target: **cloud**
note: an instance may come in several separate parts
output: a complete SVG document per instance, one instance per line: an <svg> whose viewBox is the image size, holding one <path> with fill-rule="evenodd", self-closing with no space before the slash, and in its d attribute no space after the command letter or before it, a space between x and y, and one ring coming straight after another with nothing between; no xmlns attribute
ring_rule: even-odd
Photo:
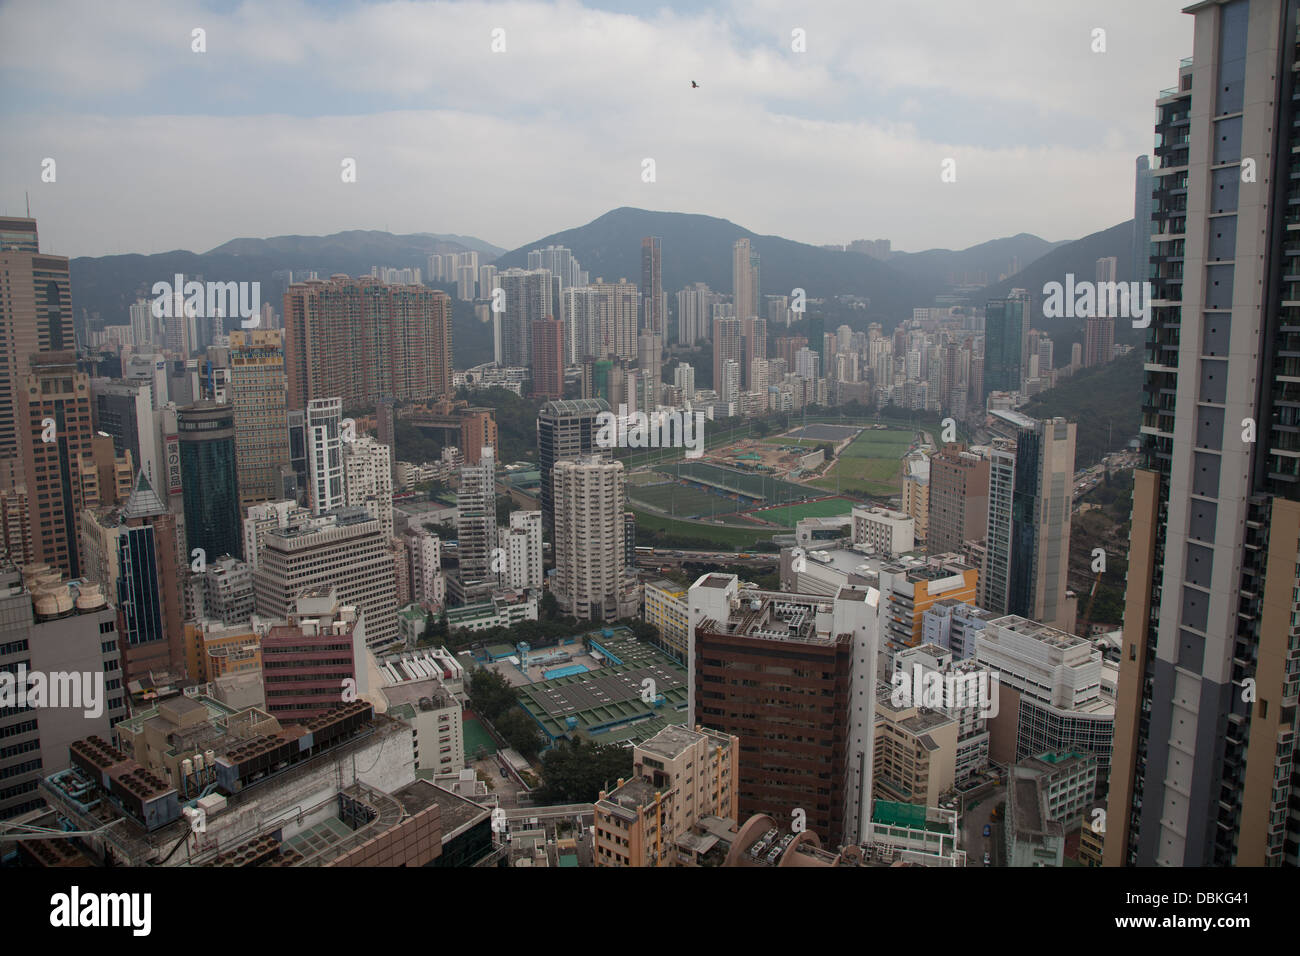
<svg viewBox="0 0 1300 956"><path fill-rule="evenodd" d="M634 15L563 3L388 3L318 8L299 3L245 3L225 14L188 4L91 5L50 3L0 8L6 137L0 144L0 202L15 214L29 189L45 246L72 255L210 248L234 236L331 232L351 228L459 232L510 247L582 223L620 204L723 216L758 231L819 243L887 235L902 249L966 245L1026 230L1054 239L1082 236L1132 215L1132 158L1151 147L1154 91L1173 82L1179 57L1191 47L1191 21L1170 4L1099 4L1083 12L1018 1L996 8L954 1L927 5L924 18L908 5L831 3L810 9L761 0L684 14L664 7ZM358 183L341 184L338 165L344 156L358 159ZM938 166L948 156L958 162L958 182L940 183ZM40 183L40 159L58 159L58 182ZM1090 30L1105 25L1109 52L1090 52ZM207 54L189 51L190 28L207 30ZM806 28L808 53L790 52L790 29ZM640 163L655 157L658 182L641 183ZM506 53L491 53L491 30L506 29Z"/></svg>

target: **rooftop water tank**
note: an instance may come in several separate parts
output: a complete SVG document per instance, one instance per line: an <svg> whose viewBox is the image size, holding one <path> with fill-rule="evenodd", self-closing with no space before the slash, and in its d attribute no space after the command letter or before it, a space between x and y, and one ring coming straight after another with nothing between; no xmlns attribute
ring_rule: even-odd
<svg viewBox="0 0 1300 956"><path fill-rule="evenodd" d="M77 611L86 612L106 607L107 602L98 584L84 584L80 589L75 604Z"/></svg>

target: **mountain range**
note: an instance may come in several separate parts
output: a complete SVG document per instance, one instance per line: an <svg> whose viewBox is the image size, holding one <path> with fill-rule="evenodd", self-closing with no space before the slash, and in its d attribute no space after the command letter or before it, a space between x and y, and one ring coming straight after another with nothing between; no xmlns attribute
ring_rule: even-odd
<svg viewBox="0 0 1300 956"><path fill-rule="evenodd" d="M427 268L428 255L479 251L481 264L526 267L528 251L551 244L567 246L592 278L640 280L641 237L661 237L663 288L670 294L697 280L722 293L731 292L733 243L746 237L760 258L760 286L763 294L790 294L795 287L804 289L809 299L851 295L871 300L860 321L880 321L888 329L957 284L982 272L993 283L969 294L977 306L1018 286L1039 291L1046 281L1063 279L1065 272L1092 279L1097 258L1114 255L1120 260L1119 280L1131 278L1131 220L1075 241L1052 242L1024 233L959 250L939 249L894 253L886 260L752 232L727 220L708 216L620 207L582 226L548 235L509 251L471 236L428 233L404 235L356 230L320 237L236 238L201 254L181 250L157 254L75 258L71 264L74 303L79 319L88 319L91 327L127 323L130 303L150 296L153 283L183 272L187 279L263 282L263 301L273 301L284 282L272 280L278 271L368 274L372 266ZM453 327L457 365L463 367L491 360L491 328L474 320L472 309L457 301ZM1020 271L1002 280L1014 262Z"/></svg>

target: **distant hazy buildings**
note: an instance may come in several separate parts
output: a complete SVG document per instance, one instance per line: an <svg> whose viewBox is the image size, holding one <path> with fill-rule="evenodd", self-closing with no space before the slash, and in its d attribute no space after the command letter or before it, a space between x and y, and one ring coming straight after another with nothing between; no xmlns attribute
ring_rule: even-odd
<svg viewBox="0 0 1300 956"><path fill-rule="evenodd" d="M1150 275L1150 269L1153 177L1148 156L1144 154L1135 159L1135 173L1134 222L1132 250L1132 279L1139 282L1147 280Z"/></svg>
<svg viewBox="0 0 1300 956"><path fill-rule="evenodd" d="M733 300L735 307L735 318L744 319L756 316L760 300L759 289L759 265L757 253L752 250L748 239L740 239L733 244Z"/></svg>
<svg viewBox="0 0 1300 956"><path fill-rule="evenodd" d="M677 292L677 340L679 344L690 347L702 341L708 341L711 333L714 307L721 301L721 296L711 291L705 283L697 282Z"/></svg>
<svg viewBox="0 0 1300 956"><path fill-rule="evenodd" d="M662 240L658 237L647 237L642 239L641 254L641 263L642 269L640 291L642 306L642 317L641 330L657 334L662 339L666 332L666 317L663 310L664 302L662 280Z"/></svg>
<svg viewBox="0 0 1300 956"><path fill-rule="evenodd" d="M531 343L532 395L539 398L558 399L563 398L566 354L564 322L548 317L533 322L530 333Z"/></svg>
<svg viewBox="0 0 1300 956"><path fill-rule="evenodd" d="M1021 290L1014 290L1007 298L990 300L986 305L983 383L984 399L993 391L1019 392L1028 373L1027 364L1027 348L1030 319L1029 311L1030 297Z"/></svg>

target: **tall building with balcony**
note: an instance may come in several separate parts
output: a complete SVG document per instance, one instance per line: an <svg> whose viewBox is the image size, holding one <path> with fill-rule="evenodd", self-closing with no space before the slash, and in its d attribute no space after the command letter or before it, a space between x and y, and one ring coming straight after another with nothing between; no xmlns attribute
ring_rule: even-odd
<svg viewBox="0 0 1300 956"><path fill-rule="evenodd" d="M501 583L507 588L539 590L543 587L544 575L542 513L537 510L516 510L509 514L509 526L499 537L499 546L504 553L504 569Z"/></svg>
<svg viewBox="0 0 1300 956"><path fill-rule="evenodd" d="M482 461L479 465L467 465L461 469L457 501L457 526L459 572L453 583L453 591L458 601L469 604L490 596L492 590L499 586L499 575L502 563L498 555L495 484L495 461L492 448L484 449Z"/></svg>
<svg viewBox="0 0 1300 956"><path fill-rule="evenodd" d="M552 589L563 612L581 619L609 622L635 612L635 595L629 592L625 545L624 515L626 508L625 477L622 463L594 455L576 460L559 462L554 468L555 520L554 552L556 559L556 573Z"/></svg>
<svg viewBox="0 0 1300 956"><path fill-rule="evenodd" d="M314 279L291 285L284 296L284 353L290 409L305 409L312 400L338 396L347 408L371 405L385 398L424 400L452 392L452 365L451 299L446 293L419 285L388 285L377 278L336 275L327 280Z"/></svg>
<svg viewBox="0 0 1300 956"><path fill-rule="evenodd" d="M740 743L737 737L701 727L670 726L633 747L633 776L610 790L601 792L594 808L594 863L603 867L665 867L695 863L704 841L689 832L706 816L736 823L738 802L736 786Z"/></svg>
<svg viewBox="0 0 1300 956"><path fill-rule="evenodd" d="M1300 788L1293 764L1300 681L1300 593L1296 588L1300 527L1300 300L1294 277L1300 244L1295 206L1300 149L1296 95L1300 53L1296 4L1291 0L1208 0L1186 8L1194 20L1193 56L1179 68L1178 85L1158 95L1150 258L1153 293L1146 335L1141 465L1136 471L1105 858L1107 865L1297 865L1300 836Z"/></svg>

